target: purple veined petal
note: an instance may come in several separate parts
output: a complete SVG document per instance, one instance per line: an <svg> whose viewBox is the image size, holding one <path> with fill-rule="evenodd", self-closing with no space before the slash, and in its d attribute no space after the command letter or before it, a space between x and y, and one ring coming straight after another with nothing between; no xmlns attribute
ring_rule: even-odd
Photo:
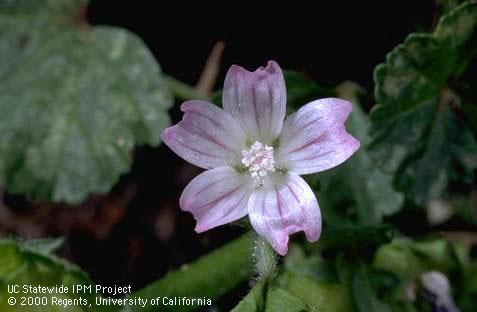
<svg viewBox="0 0 477 312"><path fill-rule="evenodd" d="M308 240L313 243L319 239L322 225L320 209L314 193L303 179L294 173L289 173L281 177L273 184L268 185L254 191L250 197L248 204L248 211L251 223L256 232L264 237L280 255L286 255L288 248L289 235L300 231L304 231Z"/></svg>
<svg viewBox="0 0 477 312"><path fill-rule="evenodd" d="M214 105L203 101L189 101L182 104L181 109L184 113L183 119L179 123L164 130L161 134L161 138L165 144L169 146L174 152L187 161L197 166L207 169L236 164L240 164L242 151L246 146L245 134L237 121L228 113Z"/></svg>
<svg viewBox="0 0 477 312"><path fill-rule="evenodd" d="M181 209L192 213L197 222L195 230L199 233L210 229L239 219L247 215L247 203L249 199L251 191L249 177L244 175L240 175L236 170L230 167L220 167L205 171L191 181L184 190L180 199L180 205Z"/></svg>
<svg viewBox="0 0 477 312"><path fill-rule="evenodd" d="M225 79L223 93L223 106L225 111L229 112L240 121L248 136L251 142L259 141L269 145L277 138L282 128L286 107L286 91L284 79L282 72L278 64L270 60L265 68L261 67L254 72L250 72L239 66L233 65L229 70Z"/></svg>
<svg viewBox="0 0 477 312"><path fill-rule="evenodd" d="M283 128L279 138L279 146L275 155L275 160L278 167L283 167L298 174L307 174L314 173L329 169L340 164L350 157L354 152L358 150L360 143L346 131L344 124L352 109L352 104L346 101L335 98L326 98L309 103L304 106L285 120Z"/></svg>

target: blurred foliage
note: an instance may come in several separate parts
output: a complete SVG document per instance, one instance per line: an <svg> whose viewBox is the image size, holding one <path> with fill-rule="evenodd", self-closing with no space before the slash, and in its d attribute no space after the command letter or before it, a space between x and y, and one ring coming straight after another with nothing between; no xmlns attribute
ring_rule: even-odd
<svg viewBox="0 0 477 312"><path fill-rule="evenodd" d="M331 224L324 229L319 244L310 244L313 246L323 249L327 248L342 249L342 248L349 249L354 249L362 247L378 246L391 241L394 236L394 228L390 225L385 224L373 226L351 225L341 225Z"/></svg>
<svg viewBox="0 0 477 312"><path fill-rule="evenodd" d="M382 246L376 253L374 257L373 264L374 268L392 272L404 280L415 280L423 273L427 271L439 271L448 274L462 272L469 263L469 250L460 245L456 245L441 239L435 239L427 241L415 242L408 239L397 239L389 244Z"/></svg>
<svg viewBox="0 0 477 312"><path fill-rule="evenodd" d="M470 260L468 248L460 244L455 244L439 238L417 241L401 238L380 246L370 257L367 250L359 249L349 249L344 246L337 248L338 252L334 257L325 257L314 249L307 250L298 244L293 245L286 259L283 271L278 279L281 287L302 300L311 307L311 311L412 311L420 311L424 307L430 308L429 303L420 296L420 287L412 288L413 285L419 285L421 273L432 271L438 271L447 275L450 279L454 294L462 311L473 311L474 307L470 302L476 293L475 282L476 278L475 263ZM407 297L411 290L416 298L414 301Z"/></svg>
<svg viewBox="0 0 477 312"><path fill-rule="evenodd" d="M475 311L475 299L473 304L470 303L477 293L475 286L475 280L477 280L477 275L475 269L475 263L470 259L468 247L440 239L433 239L422 241L413 241L409 239L399 239L381 247L375 254L372 265L374 269L385 271L393 274L398 278L399 283L395 289L395 293L392 299L396 304L406 302L406 290L408 293L410 285L417 284L422 273L430 271L438 271L444 273L449 279L452 286L452 291L458 305L462 311ZM418 311L419 302L415 302L415 307ZM414 311L411 308L404 311ZM411 306L410 302L406 303Z"/></svg>
<svg viewBox="0 0 477 312"><path fill-rule="evenodd" d="M84 200L89 193L101 193L109 191L121 174L128 172L132 161L131 152L136 144L158 145L160 132L169 124L167 109L172 105L172 98L162 79L159 67L144 43L135 35L123 29L88 25L85 19L87 1L77 0L6 1L0 0L0 57L3 61L0 65L0 169L0 177L7 190L14 193L24 193L32 198L75 203Z"/></svg>

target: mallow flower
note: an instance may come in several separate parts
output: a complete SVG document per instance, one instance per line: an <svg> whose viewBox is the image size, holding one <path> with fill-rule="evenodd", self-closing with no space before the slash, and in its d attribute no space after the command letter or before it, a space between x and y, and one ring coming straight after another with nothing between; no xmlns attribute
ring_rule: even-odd
<svg viewBox="0 0 477 312"><path fill-rule="evenodd" d="M307 104L285 119L286 105L286 89L282 72L277 62L269 61L266 67L250 72L236 65L231 66L226 76L223 89L223 109L205 101L193 100L182 104L183 118L179 123L164 130L161 135L163 142L182 158L191 163L207 170L196 177L185 188L180 199L180 209L192 213L197 222L195 230L200 233L249 215L251 225L259 235L263 236L280 255L287 254L289 235L303 230L309 242L318 241L322 226L320 209L313 191L300 176L327 170L340 164L350 157L359 147L360 143L346 131L344 124L352 108L351 103L337 98L320 99Z"/></svg>

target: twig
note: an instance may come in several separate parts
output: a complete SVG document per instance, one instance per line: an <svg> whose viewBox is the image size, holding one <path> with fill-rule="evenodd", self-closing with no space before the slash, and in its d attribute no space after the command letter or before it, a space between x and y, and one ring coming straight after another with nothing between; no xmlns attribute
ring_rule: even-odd
<svg viewBox="0 0 477 312"><path fill-rule="evenodd" d="M219 72L220 68L220 64L225 44L223 41L218 41L214 46L207 60L204 68L201 74L198 82L196 88L199 92L205 95L210 95L215 85Z"/></svg>

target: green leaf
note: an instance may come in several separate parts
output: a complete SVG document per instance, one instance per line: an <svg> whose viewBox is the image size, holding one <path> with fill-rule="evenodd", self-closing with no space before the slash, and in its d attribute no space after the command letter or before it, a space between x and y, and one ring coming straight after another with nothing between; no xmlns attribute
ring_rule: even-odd
<svg viewBox="0 0 477 312"><path fill-rule="evenodd" d="M96 294L74 294L71 288L75 285L94 286L84 272L78 267L47 252L52 247L58 247L60 240L43 240L32 243L9 239L0 240L0 311L7 311L38 312L42 311L55 312L67 308L52 303L54 298L65 299L79 299L82 304L86 303L82 300L87 300L87 304L83 305L69 306L67 311L114 311L118 309L107 307L95 306L95 300ZM23 288L20 288L20 292L17 294L8 293L8 285L24 285L53 287L62 285L68 288L68 293L27 294L23 292ZM21 306L21 297L43 297L47 299L46 305L37 305ZM7 299L11 297L16 298L17 304L13 306L9 305Z"/></svg>
<svg viewBox="0 0 477 312"><path fill-rule="evenodd" d="M359 97L363 92L359 86L349 81L340 85L336 89L339 97L349 100L353 103L353 109L347 121L347 130L361 142L361 148L351 158L341 165L334 169L317 175L321 183L320 196L320 205L324 211L325 217L329 211L336 211L336 207L353 207L359 224L370 225L381 223L384 216L392 215L401 209L403 202L403 196L395 191L391 184L391 177L383 173L376 165L364 147L371 141L368 134L369 122L368 118L359 105Z"/></svg>
<svg viewBox="0 0 477 312"><path fill-rule="evenodd" d="M248 312L263 311L264 307L264 299L266 292L266 287L263 282L259 281L250 291L231 312Z"/></svg>
<svg viewBox="0 0 477 312"><path fill-rule="evenodd" d="M280 288L274 287L269 288L267 283L260 281L255 286L231 312L273 312L278 311L297 312L310 311L306 304L298 298L286 291Z"/></svg>
<svg viewBox="0 0 477 312"><path fill-rule="evenodd" d="M311 307L312 311L327 312L345 312L351 310L351 301L346 289L343 285L336 283L322 282L290 272L285 272L280 280L281 286L295 296L300 299Z"/></svg>
<svg viewBox="0 0 477 312"><path fill-rule="evenodd" d="M206 298L214 300L236 287L242 282L247 280L253 273L250 255L252 248L252 241L248 234L243 236L201 258L192 263L183 265L180 270L168 273L165 277L130 295L131 298L140 297L150 300L159 297L171 297ZM195 308L192 306L162 306L160 311L189 311ZM139 311L144 312L157 310L156 306L149 305L144 308L137 306L131 306L130 311Z"/></svg>
<svg viewBox="0 0 477 312"><path fill-rule="evenodd" d="M376 105L371 113L371 128L372 140L369 148L378 164L386 171L394 174L394 184L397 189L404 192L418 204L423 204L432 198L439 197L446 188L447 184L455 177L468 181L472 180L472 172L477 166L477 145L474 137L466 123L458 118L456 112L462 99L452 88L454 83L458 81L470 63L474 62L477 49L477 1L467 1L441 18L433 34L411 34L398 46L387 55L385 63L377 66L374 72Z"/></svg>
<svg viewBox="0 0 477 312"><path fill-rule="evenodd" d="M88 2L80 0L43 0L39 1L0 1L0 117L0 177L9 192L25 194L33 198L74 203L81 201L90 193L108 192L121 175L129 170L131 163L131 152L136 144L159 145L161 130L170 123L166 111L172 105L172 99L161 77L160 68L143 42L134 34L119 28L88 25L82 18Z"/></svg>
<svg viewBox="0 0 477 312"><path fill-rule="evenodd" d="M286 291L282 289L278 288L272 288L267 295L266 306L265 312L285 311L290 312L304 312L311 311L303 301Z"/></svg>
<svg viewBox="0 0 477 312"><path fill-rule="evenodd" d="M336 270L333 261L326 260L319 256L317 252L312 252L311 255L307 255L303 247L297 244L291 244L288 254L284 259L284 269L296 275L311 278L323 282L337 282Z"/></svg>

